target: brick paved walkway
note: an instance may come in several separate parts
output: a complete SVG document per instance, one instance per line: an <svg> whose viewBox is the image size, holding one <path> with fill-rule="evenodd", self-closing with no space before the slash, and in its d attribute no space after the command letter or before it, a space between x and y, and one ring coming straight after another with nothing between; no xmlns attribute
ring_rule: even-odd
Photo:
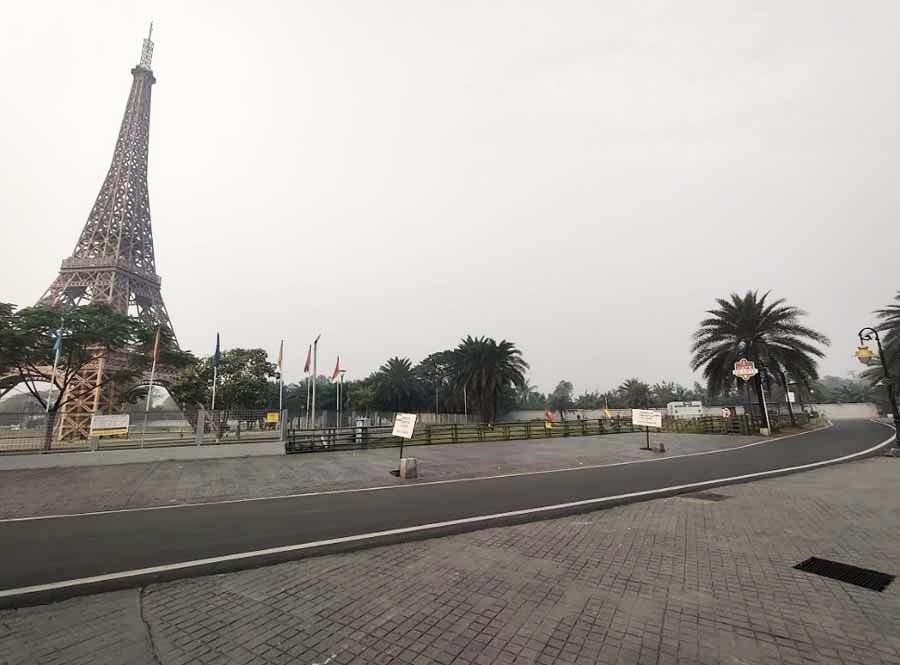
<svg viewBox="0 0 900 665"><path fill-rule="evenodd" d="M900 459L876 458L792 476L715 489L728 498L717 502L681 497L645 502L572 517L295 562L246 572L148 586L145 590L81 598L49 606L0 612L0 663L7 665L55 663L211 663L335 665L353 663L472 664L766 664L900 665L900 580L880 594L791 569L811 554L897 574L900 570ZM152 652L144 621L152 633Z"/></svg>
<svg viewBox="0 0 900 665"><path fill-rule="evenodd" d="M398 449L369 450L279 456L157 462L108 466L8 470L0 472L0 517L18 517L209 501L405 483L389 475L389 470L397 468ZM663 442L668 450L664 455L639 449L644 444L641 433L542 440L412 447L407 449L421 460L421 481L437 480L576 467L581 465L604 464L734 447L760 439L737 436L668 434L651 434L651 443Z"/></svg>

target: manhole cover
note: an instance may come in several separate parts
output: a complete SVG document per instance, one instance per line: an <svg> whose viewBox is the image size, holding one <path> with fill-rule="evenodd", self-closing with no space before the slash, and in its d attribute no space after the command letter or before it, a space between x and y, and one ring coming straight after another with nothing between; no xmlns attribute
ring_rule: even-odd
<svg viewBox="0 0 900 665"><path fill-rule="evenodd" d="M727 495L711 492L695 492L681 495L684 498L688 498L706 501L719 502L730 497Z"/></svg>
<svg viewBox="0 0 900 665"><path fill-rule="evenodd" d="M815 557L810 558L794 566L795 569L815 574L876 591L881 592L894 580L896 576L851 565Z"/></svg>

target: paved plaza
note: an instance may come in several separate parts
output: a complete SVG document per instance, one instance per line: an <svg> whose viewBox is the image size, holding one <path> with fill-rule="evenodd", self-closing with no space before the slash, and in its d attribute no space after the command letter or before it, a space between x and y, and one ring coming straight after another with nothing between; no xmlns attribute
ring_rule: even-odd
<svg viewBox="0 0 900 665"><path fill-rule="evenodd" d="M306 560L237 573L152 585L142 589L78 598L51 605L0 612L0 663L7 665L82 663L186 664L191 663L324 665L381 663L426 664L740 664L900 664L900 582L880 593L795 570L791 567L812 555L897 574L900 545L900 460L878 457L809 472L717 489L718 502L687 496L643 502L571 517Z"/></svg>
<svg viewBox="0 0 900 665"><path fill-rule="evenodd" d="M0 472L0 517L16 517L202 502L387 485L405 484L388 473L398 465L399 448L205 460L174 460L149 463L38 469L10 469ZM732 435L655 434L651 435L651 444L665 443L666 453L642 450L644 434L621 434L541 440L408 447L405 452L420 459L420 482L547 470L648 459L731 448L761 439ZM0 458L0 464L14 465L16 457ZM92 453L65 453L61 457Z"/></svg>

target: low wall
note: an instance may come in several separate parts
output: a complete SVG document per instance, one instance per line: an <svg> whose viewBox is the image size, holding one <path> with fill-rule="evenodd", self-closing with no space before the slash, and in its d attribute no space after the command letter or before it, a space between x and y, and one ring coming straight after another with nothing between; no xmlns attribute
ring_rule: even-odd
<svg viewBox="0 0 900 665"><path fill-rule="evenodd" d="M813 405L813 408L819 413L832 420L850 419L869 418L873 418L879 415L877 408L874 404L867 402L863 403L820 404Z"/></svg>
<svg viewBox="0 0 900 665"><path fill-rule="evenodd" d="M110 465L155 462L172 460L216 459L266 455L285 455L285 443L274 441L272 442L221 444L196 446L192 445L173 447L153 447L116 450L101 450L94 452L61 452L49 454L21 454L0 456L0 470L81 466Z"/></svg>
<svg viewBox="0 0 900 665"><path fill-rule="evenodd" d="M878 411L873 403L816 404L812 407L819 413L833 420L871 418L879 416ZM544 420L544 410L516 410L502 416L502 421L517 421ZM566 412L566 420L575 420L578 414L583 418L592 419L606 418L602 409L574 409ZM717 416L721 415L722 407L718 406L704 406L704 415ZM617 416L630 419L631 409L610 409L613 418ZM737 404L733 407L736 415L742 415L745 407L741 404ZM653 408L663 414L667 413L665 408ZM794 403L795 412L800 410L800 404ZM559 412L553 412L554 418L558 420ZM787 413L786 407L782 412Z"/></svg>

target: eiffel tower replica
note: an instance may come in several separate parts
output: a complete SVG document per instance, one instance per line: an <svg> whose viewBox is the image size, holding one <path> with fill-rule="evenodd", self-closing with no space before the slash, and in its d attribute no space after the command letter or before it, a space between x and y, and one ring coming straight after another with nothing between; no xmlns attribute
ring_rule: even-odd
<svg viewBox="0 0 900 665"><path fill-rule="evenodd" d="M55 306L76 306L91 303L106 303L117 311L135 318L151 329L161 326L166 329L174 341L174 332L161 295L161 278L156 272L147 180L151 91L156 80L151 68L153 48L151 23L148 39L144 39L139 64L131 70L133 80L109 170L71 256L63 260L59 274L38 303ZM62 410L58 433L59 439L88 436L92 414L110 412L116 400L115 388L108 382L109 374L127 363L127 350L100 354L69 384L70 395Z"/></svg>

